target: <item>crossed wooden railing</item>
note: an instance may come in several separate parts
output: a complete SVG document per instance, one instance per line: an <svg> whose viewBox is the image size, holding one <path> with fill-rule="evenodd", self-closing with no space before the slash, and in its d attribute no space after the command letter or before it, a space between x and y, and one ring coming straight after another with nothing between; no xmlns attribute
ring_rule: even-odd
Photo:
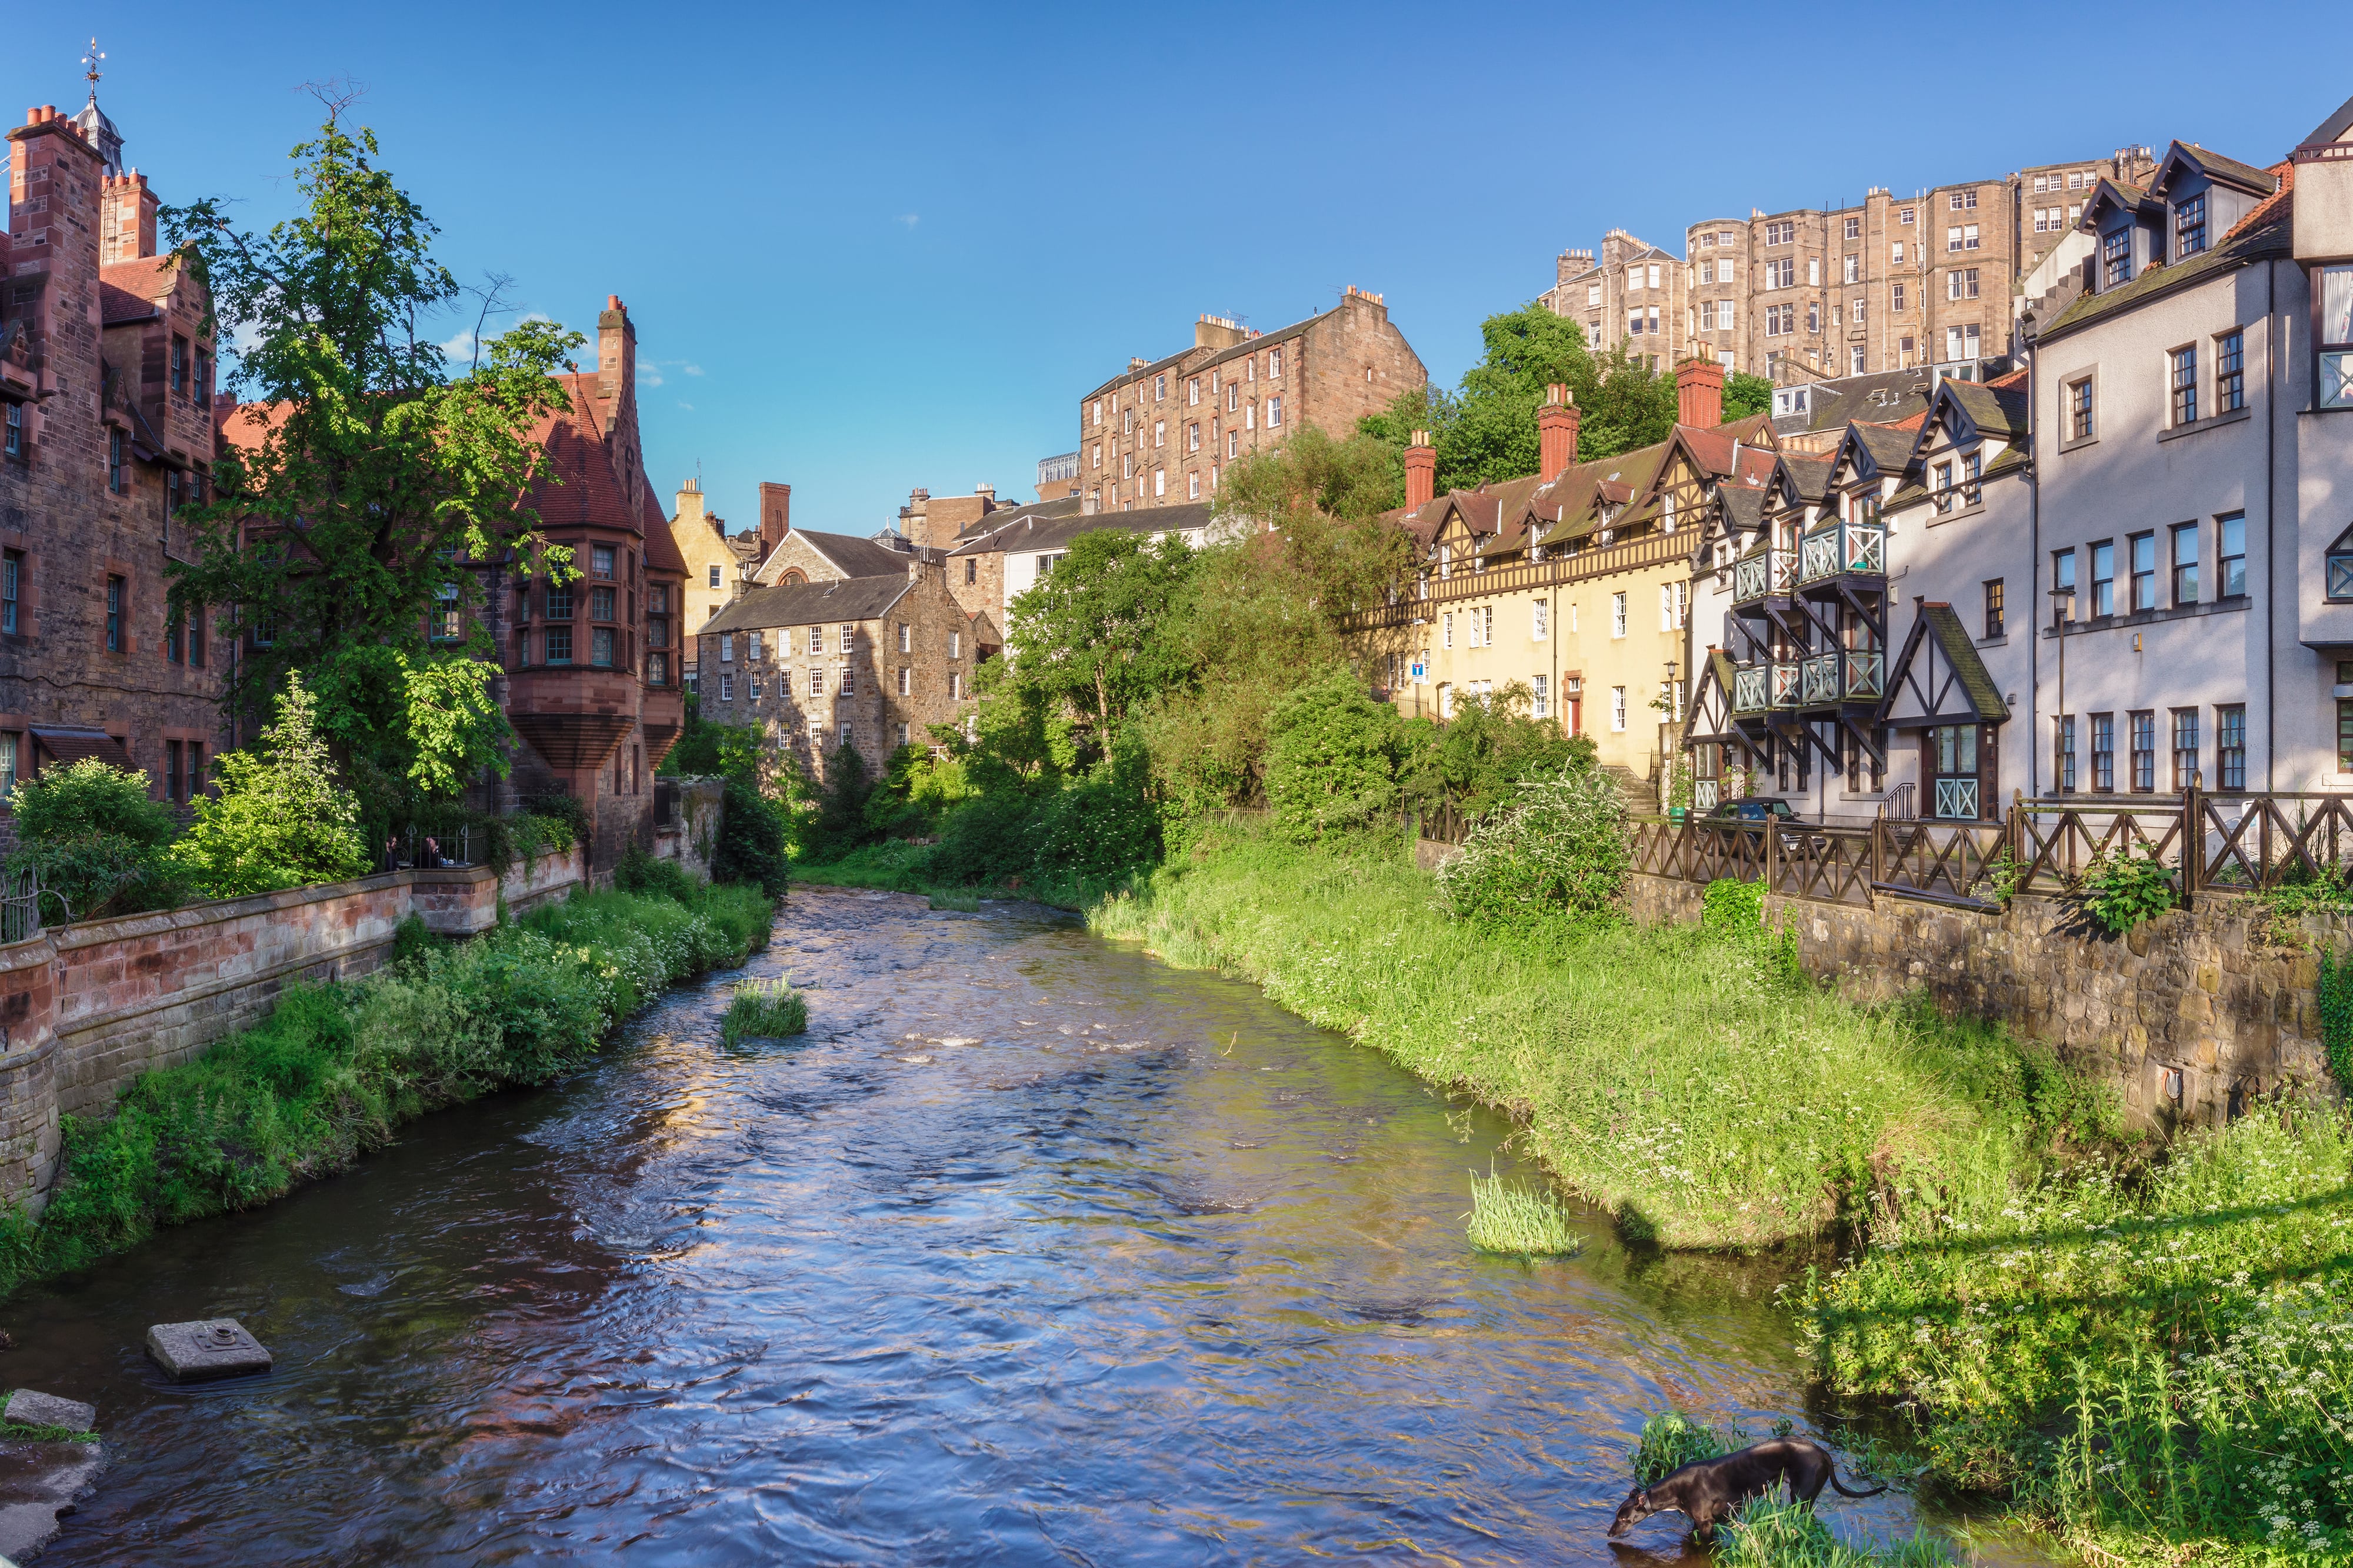
<svg viewBox="0 0 2353 1568"><path fill-rule="evenodd" d="M2176 796L2014 796L2008 818L1997 823L1878 818L1862 826L1767 819L1759 823L1725 823L1645 817L1630 824L1636 870L1699 883L1724 878L1763 882L1772 891L1824 901L1867 904L1881 893L1982 906L2005 890L2064 895L2101 856L2133 854L2175 869L2185 899L2204 892L2244 892L2327 878L2353 879L2353 795L2311 792L2212 793L2193 787Z"/></svg>

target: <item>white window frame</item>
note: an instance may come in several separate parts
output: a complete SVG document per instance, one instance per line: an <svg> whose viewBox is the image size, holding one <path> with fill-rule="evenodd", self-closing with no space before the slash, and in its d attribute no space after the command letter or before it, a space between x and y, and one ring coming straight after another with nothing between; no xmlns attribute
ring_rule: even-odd
<svg viewBox="0 0 2353 1568"><path fill-rule="evenodd" d="M1611 687L1611 728L1614 732L1624 732L1628 728L1629 720L1626 688L1620 685Z"/></svg>
<svg viewBox="0 0 2353 1568"><path fill-rule="evenodd" d="M1628 634L1629 624L1628 606L1628 594L1622 590L1612 594L1611 626L1611 636L1613 639L1624 638Z"/></svg>

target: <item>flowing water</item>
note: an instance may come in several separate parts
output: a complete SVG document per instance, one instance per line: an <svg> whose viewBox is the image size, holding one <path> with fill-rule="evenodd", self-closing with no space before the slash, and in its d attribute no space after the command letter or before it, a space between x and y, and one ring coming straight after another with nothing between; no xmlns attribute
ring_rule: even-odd
<svg viewBox="0 0 2353 1568"><path fill-rule="evenodd" d="M1247 984L1166 966L1035 910L935 914L911 899L818 889L797 892L753 974L786 973L811 991L807 1037L728 1048L718 1039L729 974L662 999L596 1067L553 1089L497 1097L412 1124L397 1147L259 1212L171 1231L127 1258L9 1303L6 1381L99 1403L112 1467L43 1563L872 1563L1660 1562L1683 1556L1679 1517L1653 1519L1615 1548L1603 1539L1643 1412L1666 1404L1810 1431L1800 1358L1770 1298L1786 1265L1630 1255L1593 1222L1580 1258L1531 1265L1474 1254L1462 1238L1470 1171L1520 1172L1499 1120L1447 1100L1373 1053L1283 1014ZM237 1316L278 1356L270 1375L186 1389L164 1384L140 1351L149 1322ZM1896 1495L1823 1508L1848 1538L1909 1531L1908 1503Z"/></svg>

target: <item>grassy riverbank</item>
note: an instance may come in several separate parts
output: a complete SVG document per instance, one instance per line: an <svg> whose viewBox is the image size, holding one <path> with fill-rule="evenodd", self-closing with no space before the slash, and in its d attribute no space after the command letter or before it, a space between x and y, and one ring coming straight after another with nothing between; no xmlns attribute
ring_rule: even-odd
<svg viewBox="0 0 2353 1568"><path fill-rule="evenodd" d="M404 927L396 961L383 973L356 983L290 988L268 1019L183 1065L140 1075L106 1120L68 1119L59 1178L37 1225L17 1219L0 1234L0 1292L33 1278L79 1268L139 1243L158 1228L268 1202L302 1182L347 1169L363 1152L388 1142L402 1121L495 1089L545 1083L592 1057L611 1026L669 985L743 960L767 943L773 905L758 889L691 886L679 878L669 891L582 893L465 943L439 944L417 922Z"/></svg>
<svg viewBox="0 0 2353 1568"><path fill-rule="evenodd" d="M1820 1234L1841 1218L1928 1206L1962 1194L1994 1201L2041 1166L2042 1153L2063 1124L2098 1121L2100 1103L2048 1058L1990 1030L1947 1023L1925 1011L1863 1011L1783 974L1765 947L1737 935L1540 921L1503 929L1452 920L1434 908L1432 880L1390 849L1339 854L1289 846L1249 827L1219 826L1091 918L1103 934L1139 940L1171 963L1245 974L1290 1009L1392 1056L1418 1074L1508 1110L1525 1124L1524 1142L1567 1185L1616 1212L1629 1230L1674 1247L1760 1247Z"/></svg>

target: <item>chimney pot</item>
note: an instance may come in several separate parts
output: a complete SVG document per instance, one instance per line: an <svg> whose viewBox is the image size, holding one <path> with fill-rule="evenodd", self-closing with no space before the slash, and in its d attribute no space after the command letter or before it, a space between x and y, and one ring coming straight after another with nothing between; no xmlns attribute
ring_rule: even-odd
<svg viewBox="0 0 2353 1568"><path fill-rule="evenodd" d="M621 301L617 294L608 294L607 309L617 310L622 309Z"/></svg>
<svg viewBox="0 0 2353 1568"><path fill-rule="evenodd" d="M1704 349L1702 357L1687 360L1676 368L1679 423L1701 428L1713 428L1723 424L1722 399L1725 377L1721 365Z"/></svg>
<svg viewBox="0 0 2353 1568"><path fill-rule="evenodd" d="M1576 462L1581 416L1567 385L1556 383L1547 388L1546 400L1537 412L1540 451L1540 481L1550 484Z"/></svg>
<svg viewBox="0 0 2353 1568"><path fill-rule="evenodd" d="M1417 510L1434 498L1435 447L1428 444L1428 432L1417 430L1414 434L1415 444L1404 453L1406 481L1406 507L1409 511Z"/></svg>

